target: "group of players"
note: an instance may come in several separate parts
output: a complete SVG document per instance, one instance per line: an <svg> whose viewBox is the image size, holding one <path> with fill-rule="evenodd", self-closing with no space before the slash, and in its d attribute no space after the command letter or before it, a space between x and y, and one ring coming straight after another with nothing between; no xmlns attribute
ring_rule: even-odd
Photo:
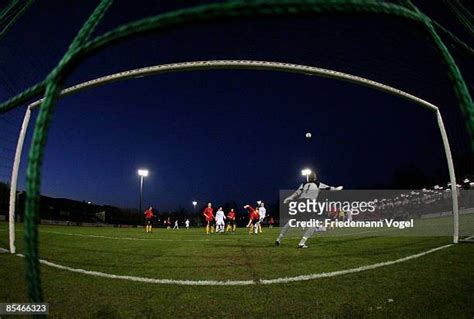
<svg viewBox="0 0 474 319"><path fill-rule="evenodd" d="M145 217L145 229L146 233L152 233L153 217L154 219L153 207L150 206L144 213ZM172 225L170 216L168 218L164 220L164 225L167 229L171 229L171 225ZM174 223L173 230L178 229L179 229L179 223L177 219L176 219ZM184 222L186 229L190 229L190 222L187 218Z"/></svg>
<svg viewBox="0 0 474 319"><path fill-rule="evenodd" d="M344 188L341 186L333 187L320 182L317 173L311 172L307 177L306 182L301 185L296 191L284 200L284 203L287 204L292 201L317 200L319 195L320 191L339 191ZM235 213L233 209L228 213L226 218L221 206L218 210L214 218L212 203L208 203L208 206L204 209L203 215L206 221L206 234L214 232L214 220L216 227L216 232L224 232L225 221L228 220L227 232L230 228L235 233ZM249 229L249 234L257 234L262 232L262 223L266 216L266 210L263 202L258 202L258 208L255 208L250 205L246 205L243 207L249 211L249 221L247 225ZM306 242L310 238L317 232L322 232L326 231L326 227L310 227L305 229L302 237L298 245L299 248L307 248ZM280 245L290 227L289 222L281 227L279 235L275 242L276 247ZM333 220L344 219L344 212L332 212L330 215ZM351 213L346 218L352 218Z"/></svg>
<svg viewBox="0 0 474 319"><path fill-rule="evenodd" d="M214 210L211 203L209 202L203 213L206 223L206 234L214 233L214 229L216 233L224 233L225 225L227 220L227 225L226 232L232 231L232 233L235 233L236 227L236 214L234 210L235 209L231 209L226 216L224 212L222 207L219 207L214 217ZM266 216L266 210L265 206L263 202L258 202L258 206L259 207L255 208L250 205L245 205L244 208L248 210L249 214L249 221L246 227L249 229L249 234L257 234L262 233L262 223Z"/></svg>
<svg viewBox="0 0 474 319"><path fill-rule="evenodd" d="M215 233L213 232L219 233L230 232L235 233L237 227L236 218L236 212L232 209L225 215L222 207L219 207L214 217L214 208L212 207L212 203L209 202L203 213L206 223L206 234ZM246 205L243 207L249 211L249 221L247 225L250 234L254 233L255 234L262 233L262 223L266 216L266 209L263 202L258 202L258 206L256 209L250 205ZM152 221L154 216L152 206L144 212L145 218L145 230L148 234L152 232ZM169 218L165 223L170 229L171 222ZM178 229L178 221L175 221L175 225L173 229ZM189 228L189 220L186 220L186 228ZM227 228L225 226L227 220Z"/></svg>
<svg viewBox="0 0 474 319"><path fill-rule="evenodd" d="M219 207L214 217L214 210L210 201L203 212L206 223L206 234L215 233L213 232L222 233L225 231L235 233L236 229L236 214L233 208L225 215L222 207ZM338 191L343 189L343 186L333 187L320 182L316 173L312 172L307 178L307 181L300 186L295 192L284 200L284 204L292 201L311 200L317 200L321 190L326 191ZM248 204L243 207L249 211L249 221L247 225L250 234L257 234L262 232L262 223L266 216L266 210L263 202L258 202L257 209ZM299 248L307 248L306 242L316 232L326 231L326 227L312 227L304 230L304 233L298 245ZM145 213L146 221L146 232L152 232L152 222L153 214L151 206ZM284 238L290 227L289 222L281 227L279 235L275 242L276 247L280 245L283 238ZM340 218L344 219L344 214L342 211L342 215L338 214L333 215L332 218L336 219ZM224 226L227 220L227 228Z"/></svg>

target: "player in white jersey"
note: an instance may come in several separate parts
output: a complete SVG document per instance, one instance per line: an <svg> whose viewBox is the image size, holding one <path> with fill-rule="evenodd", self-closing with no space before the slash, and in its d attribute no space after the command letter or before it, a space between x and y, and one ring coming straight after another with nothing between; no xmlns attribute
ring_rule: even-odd
<svg viewBox="0 0 474 319"><path fill-rule="evenodd" d="M179 224L178 219L177 221L176 219L174 224L173 231L175 229L179 229Z"/></svg>
<svg viewBox="0 0 474 319"><path fill-rule="evenodd" d="M335 191L342 190L343 186L333 187L325 184L318 181L317 173L311 172L307 177L307 182L302 184L295 192L284 200L285 205L291 201L302 200L317 200L320 190L328 190ZM310 227L305 231L301 240L298 246L300 248L307 248L306 241L317 231L326 231L326 227ZM281 241L290 227L289 223L286 223L282 228L278 237L275 242L276 247L280 245Z"/></svg>
<svg viewBox="0 0 474 319"><path fill-rule="evenodd" d="M186 229L189 229L190 225L190 223L189 219L186 219L185 224Z"/></svg>
<svg viewBox="0 0 474 319"><path fill-rule="evenodd" d="M219 207L218 212L217 210L215 218L216 222L216 232L219 233L224 233L225 223L226 218L222 208L223 207Z"/></svg>
<svg viewBox="0 0 474 319"><path fill-rule="evenodd" d="M350 207L346 212L345 215L345 221L351 222L352 220L352 215L353 217L352 210Z"/></svg>
<svg viewBox="0 0 474 319"><path fill-rule="evenodd" d="M258 231L261 233L262 233L262 224L266 216L266 208L264 206L264 202L260 202L259 209L258 207L259 215Z"/></svg>

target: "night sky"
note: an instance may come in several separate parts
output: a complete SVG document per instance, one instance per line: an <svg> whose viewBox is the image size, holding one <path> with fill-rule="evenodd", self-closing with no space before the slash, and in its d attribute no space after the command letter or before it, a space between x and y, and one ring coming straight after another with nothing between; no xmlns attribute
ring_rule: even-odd
<svg viewBox="0 0 474 319"><path fill-rule="evenodd" d="M408 187L401 177L412 174L414 183L446 183L447 167L434 114L410 102L367 88L333 80L301 75L264 71L220 70L167 74L125 81L89 90L61 99L55 112L48 140L43 170L42 192L46 195L128 207L138 206L138 168L149 168L150 175L145 182L145 205L152 204L160 210L172 210L180 205L189 209L193 200L203 203L213 201L217 205L233 200L239 203L277 200L279 189L293 189L302 182L301 169L307 167L317 170L325 183L349 188ZM440 106L445 118L459 175L466 175L473 170L463 120L444 69L435 50L420 29L406 22L371 16L329 16L321 18L270 18L209 22L184 26L162 33L155 33L112 46L85 61L69 78L67 85L128 69L164 63L210 59L248 59L278 61L312 65L365 76L406 90ZM64 4L57 0L34 3L0 43L0 97L5 100L45 77L58 61L97 2L86 1ZM158 3L117 1L111 8L95 36L122 23L173 9L179 6L168 0ZM462 28L452 22L438 6L425 9L463 36ZM26 164L23 160L20 188L24 188ZM312 140L305 139L305 132L312 132ZM464 73L474 73L470 64ZM31 138L31 125L26 146Z"/></svg>

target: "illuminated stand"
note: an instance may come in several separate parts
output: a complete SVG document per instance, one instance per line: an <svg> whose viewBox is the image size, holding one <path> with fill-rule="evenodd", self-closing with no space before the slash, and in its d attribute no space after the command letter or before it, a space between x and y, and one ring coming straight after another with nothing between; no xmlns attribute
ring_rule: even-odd
<svg viewBox="0 0 474 319"><path fill-rule="evenodd" d="M80 91L118 81L140 77L165 73L217 69L240 69L276 71L323 77L336 79L380 90L387 93L406 99L435 112L444 148L448 166L451 186L454 225L453 242L458 244L459 238L459 211L456 184L456 177L449 142L441 114L437 106L415 96L387 85L361 77L341 72L310 66L287 63L264 61L238 60L210 60L204 61L186 62L158 65L125 71L101 77L72 86L63 90L61 96L71 95ZM9 218L10 252L15 254L15 207L18 172L21 159L21 154L32 110L40 106L44 99L40 99L29 105L25 114L17 145L13 167L11 183Z"/></svg>

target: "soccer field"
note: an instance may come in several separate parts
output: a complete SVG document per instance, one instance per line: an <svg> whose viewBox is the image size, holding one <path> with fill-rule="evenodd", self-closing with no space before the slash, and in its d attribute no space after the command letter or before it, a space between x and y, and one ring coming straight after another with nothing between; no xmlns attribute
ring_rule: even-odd
<svg viewBox="0 0 474 319"><path fill-rule="evenodd" d="M203 229L177 230L159 229L148 235L141 229L46 226L40 226L40 242L41 258L50 263L42 265L42 282L46 301L50 303L50 317L108 317L112 318L151 317L308 317L339 318L376 317L411 318L471 318L474 314L474 273L471 268L474 257L474 246L466 244L448 246L452 239L448 237L376 237L360 234L341 233L341 236L328 236L313 238L309 249L296 249L298 237L293 235L279 247L273 246L279 228L265 229L263 235L248 235L246 229L237 229L237 234L215 234L206 236ZM0 302L27 301L23 258L3 252L0 256ZM0 247L7 247L7 224L0 223ZM19 226L16 236L21 237L23 230ZM20 254L23 246L21 238L18 243ZM349 273L337 272L350 269ZM312 279L302 275L313 275ZM383 262L398 261L392 264Z"/></svg>

